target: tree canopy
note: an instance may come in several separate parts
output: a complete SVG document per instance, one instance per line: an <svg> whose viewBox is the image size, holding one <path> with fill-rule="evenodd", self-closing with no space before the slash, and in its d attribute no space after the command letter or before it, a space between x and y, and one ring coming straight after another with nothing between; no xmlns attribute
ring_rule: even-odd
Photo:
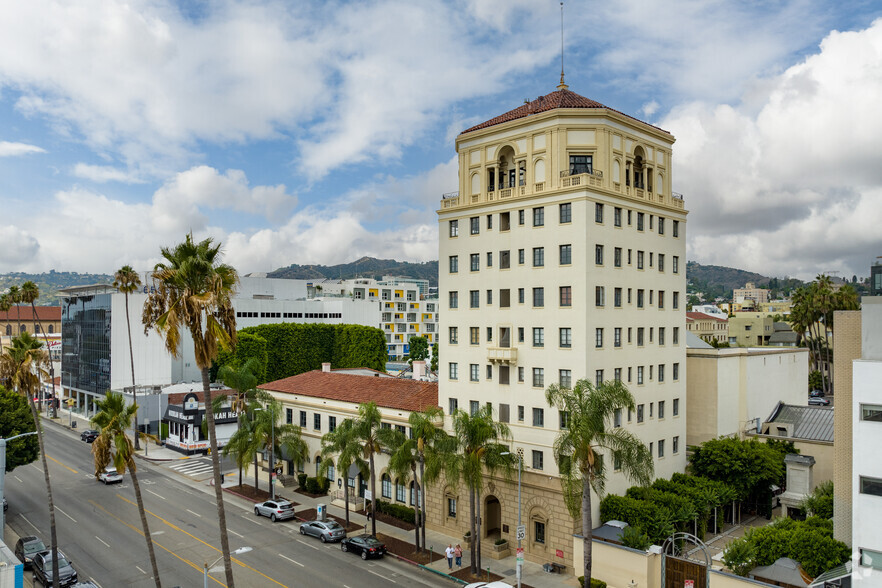
<svg viewBox="0 0 882 588"><path fill-rule="evenodd" d="M755 492L768 490L771 485L780 483L784 475L784 454L773 447L756 439L741 440L729 437L722 437L704 442L696 448L690 458L691 471L696 475L726 483L736 491L739 499L744 500Z"/></svg>
<svg viewBox="0 0 882 588"><path fill-rule="evenodd" d="M7 438L36 430L30 409L26 398L0 386L0 438ZM8 442L6 450L6 471L11 472L17 467L31 463L37 460L39 456L39 444L36 435L32 435Z"/></svg>

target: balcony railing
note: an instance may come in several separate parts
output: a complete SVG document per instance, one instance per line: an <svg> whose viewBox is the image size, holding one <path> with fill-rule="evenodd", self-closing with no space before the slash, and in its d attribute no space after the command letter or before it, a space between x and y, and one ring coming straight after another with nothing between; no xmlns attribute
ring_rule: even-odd
<svg viewBox="0 0 882 588"><path fill-rule="evenodd" d="M508 348L500 347L488 347L488 360L492 363L496 363L515 364L517 361L517 348L506 347Z"/></svg>

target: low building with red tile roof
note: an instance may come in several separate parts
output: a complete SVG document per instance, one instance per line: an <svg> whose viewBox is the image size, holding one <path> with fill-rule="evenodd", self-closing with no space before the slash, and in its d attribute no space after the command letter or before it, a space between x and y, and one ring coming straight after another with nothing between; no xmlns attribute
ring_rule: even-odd
<svg viewBox="0 0 882 588"><path fill-rule="evenodd" d="M686 324L687 330L709 343L716 341L722 343L728 341L728 318L721 317L699 312L688 311L686 314Z"/></svg>
<svg viewBox="0 0 882 588"><path fill-rule="evenodd" d="M36 314L30 305L18 305L12 307L7 311L0 311L0 335L7 336L16 336L24 332L41 334L40 326L42 323L42 330L49 334L61 332L61 306L35 306Z"/></svg>

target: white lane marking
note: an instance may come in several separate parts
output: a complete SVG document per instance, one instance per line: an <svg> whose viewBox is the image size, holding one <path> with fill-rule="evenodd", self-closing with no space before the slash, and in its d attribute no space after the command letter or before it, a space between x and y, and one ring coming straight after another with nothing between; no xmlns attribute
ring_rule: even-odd
<svg viewBox="0 0 882 588"><path fill-rule="evenodd" d="M42 469L33 464L28 464L36 470L40 472L42 472Z"/></svg>
<svg viewBox="0 0 882 588"><path fill-rule="evenodd" d="M317 550L320 549L314 545L311 544L306 542L299 539L297 539L297 542Z"/></svg>
<svg viewBox="0 0 882 588"><path fill-rule="evenodd" d="M103 544L108 548L110 548L110 545L97 536L95 536L96 539Z"/></svg>
<svg viewBox="0 0 882 588"><path fill-rule="evenodd" d="M247 517L241 517L248 521L253 523L254 524L261 525L261 523L257 520L253 518Z"/></svg>
<svg viewBox="0 0 882 588"><path fill-rule="evenodd" d="M366 569L368 572L385 579L386 580L394 584L398 583L386 576L373 571L369 569Z"/></svg>
<svg viewBox="0 0 882 588"><path fill-rule="evenodd" d="M90 577L90 581L100 588L103 588L95 579Z"/></svg>
<svg viewBox="0 0 882 588"><path fill-rule="evenodd" d="M138 566L136 564L136 569L138 569L141 573L146 575L146 571L145 571Z"/></svg>
<svg viewBox="0 0 882 588"><path fill-rule="evenodd" d="M13 477L21 483L23 483L23 482L17 475L13 475L15 476Z"/></svg>
<svg viewBox="0 0 882 588"><path fill-rule="evenodd" d="M186 511L200 518L203 516L189 509L185 509L188 510Z"/></svg>
<svg viewBox="0 0 882 588"><path fill-rule="evenodd" d="M343 587L344 588L350 588L350 587L344 584Z"/></svg>
<svg viewBox="0 0 882 588"><path fill-rule="evenodd" d="M59 511L60 512L71 520L75 523L77 522L75 519L66 513L61 509L59 507L55 506L55 510Z"/></svg>
<svg viewBox="0 0 882 588"><path fill-rule="evenodd" d="M37 531L39 532L39 529L30 521L22 514L19 513L19 516L24 520L32 527Z"/></svg>
<svg viewBox="0 0 882 588"><path fill-rule="evenodd" d="M151 536L156 535L161 535L165 533L165 531L153 531L155 532L151 532Z"/></svg>
<svg viewBox="0 0 882 588"><path fill-rule="evenodd" d="M301 567L306 567L302 564L282 554L277 554L281 557Z"/></svg>
<svg viewBox="0 0 882 588"><path fill-rule="evenodd" d="M229 533L231 533L241 538L245 537L243 535L238 533L231 529L227 529Z"/></svg>
<svg viewBox="0 0 882 588"><path fill-rule="evenodd" d="M144 489L148 492L158 497L163 500L166 500L166 498L148 489Z"/></svg>

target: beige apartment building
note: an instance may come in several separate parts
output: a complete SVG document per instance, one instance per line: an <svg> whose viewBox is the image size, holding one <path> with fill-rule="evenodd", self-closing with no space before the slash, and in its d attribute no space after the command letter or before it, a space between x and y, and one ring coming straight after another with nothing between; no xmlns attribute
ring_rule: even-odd
<svg viewBox="0 0 882 588"><path fill-rule="evenodd" d="M722 343L728 341L728 319L699 312L694 312L690 311L686 313L686 329L708 343L715 341Z"/></svg>
<svg viewBox="0 0 882 588"><path fill-rule="evenodd" d="M753 300L755 307L769 302L770 289L757 288L752 282L746 283L744 288L738 288L733 290L733 298L735 303L738 304L743 303L748 300Z"/></svg>
<svg viewBox="0 0 882 588"><path fill-rule="evenodd" d="M549 384L573 385L581 377L594 382L621 379L635 395L637 410L616 416L610 427L627 427L651 449L658 478L684 471L686 463L685 220L683 197L672 191L672 134L573 93L562 83L557 90L462 132L455 141L459 160L459 192L444 195L440 209L439 294L442 311L440 326L439 403L447 414L491 403L496 418L512 427L513 450L524 458L522 522L526 525L525 556L531 561L572 564L575 523L564 506L552 446L565 418L546 404L544 393ZM518 518L517 481L491 478L480 496L485 537L501 536L514 543ZM431 503L429 523L450 532L466 532L467 518L449 516L443 501ZM611 460L606 492L621 493L630 485ZM445 488L445 495L464 494L455 488ZM594 517L597 522L599 499L594 496Z"/></svg>

